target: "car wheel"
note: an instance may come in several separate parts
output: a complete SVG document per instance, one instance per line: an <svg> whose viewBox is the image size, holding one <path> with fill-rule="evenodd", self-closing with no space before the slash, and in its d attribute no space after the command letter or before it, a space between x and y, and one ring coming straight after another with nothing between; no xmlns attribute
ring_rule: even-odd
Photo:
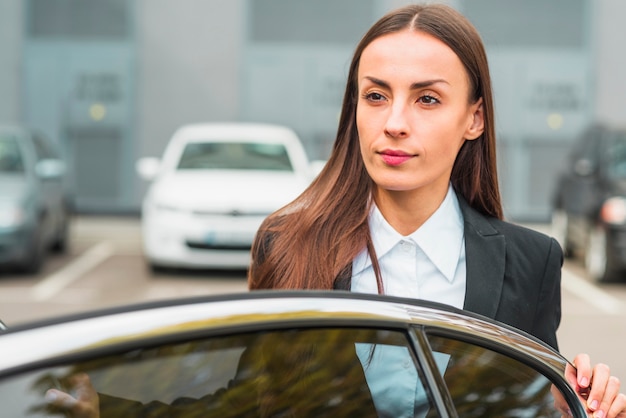
<svg viewBox="0 0 626 418"><path fill-rule="evenodd" d="M147 260L146 265L150 274L154 276L166 274L171 271L171 268L152 262L154 261Z"/></svg>
<svg viewBox="0 0 626 418"><path fill-rule="evenodd" d="M55 238L52 245L52 250L58 253L62 253L66 252L68 246L69 230L69 215L66 211L63 215L63 218L56 233Z"/></svg>
<svg viewBox="0 0 626 418"><path fill-rule="evenodd" d="M41 232L38 230L33 233L27 256L18 264L18 270L26 274L37 274L42 268L44 261L46 249L46 245L41 236Z"/></svg>
<svg viewBox="0 0 626 418"><path fill-rule="evenodd" d="M619 279L619 271L615 267L607 256L607 235L605 229L599 226L595 226L589 234L587 246L585 250L585 267L592 279L598 282L611 282Z"/></svg>
<svg viewBox="0 0 626 418"><path fill-rule="evenodd" d="M567 213L562 209L556 209L552 211L551 224L551 234L557 241L560 245L563 251L564 256L568 257L572 256L573 251L569 242L569 235L568 231L569 227L569 221Z"/></svg>

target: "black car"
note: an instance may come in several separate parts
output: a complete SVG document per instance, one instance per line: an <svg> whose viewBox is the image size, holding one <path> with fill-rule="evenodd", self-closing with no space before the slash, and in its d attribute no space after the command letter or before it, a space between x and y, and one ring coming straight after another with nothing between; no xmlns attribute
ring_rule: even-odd
<svg viewBox="0 0 626 418"><path fill-rule="evenodd" d="M56 417L43 400L48 389L73 390L66 385L71 376L86 373L99 396L101 417L260 417L358 417L383 416L377 411L385 397L374 397L372 388L383 386L389 394L406 387L405 370L414 376L410 400L416 399L409 415L419 417L562 417L554 404L556 395L575 418L587 417L580 399L565 379L564 370L572 366L557 352L533 337L485 318L440 304L392 297L345 292L261 291L238 294L157 302L114 309L16 327L0 332L0 398L4 417ZM388 349L394 353L392 362L385 362L378 356ZM375 361L382 373L372 373ZM366 355L357 358L359 350Z"/></svg>
<svg viewBox="0 0 626 418"><path fill-rule="evenodd" d="M66 164L56 144L48 138L33 130L15 126L0 126L0 272L9 268L15 268L28 273L36 273L42 267L49 249L60 251L65 250L69 235L68 231L72 205L72 199Z"/></svg>
<svg viewBox="0 0 626 418"><path fill-rule="evenodd" d="M596 281L618 281L626 279L626 129L621 129L597 125L587 130L574 145L565 166L557 180L553 199L552 230L567 256L581 258L590 276Z"/></svg>

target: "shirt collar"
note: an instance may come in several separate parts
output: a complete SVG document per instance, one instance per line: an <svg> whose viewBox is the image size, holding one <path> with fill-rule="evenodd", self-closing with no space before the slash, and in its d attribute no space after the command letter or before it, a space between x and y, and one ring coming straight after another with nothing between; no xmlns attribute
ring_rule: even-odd
<svg viewBox="0 0 626 418"><path fill-rule="evenodd" d="M462 250L464 233L463 222L463 217L456 194L450 185L447 194L440 206L420 228L407 236L403 236L394 229L385 219L374 202L368 218L370 232L374 248L379 259L389 252L399 242L403 240L411 240L417 244L429 259L448 280L452 283ZM353 265L353 274L357 274L369 267L372 263L365 249L355 259Z"/></svg>

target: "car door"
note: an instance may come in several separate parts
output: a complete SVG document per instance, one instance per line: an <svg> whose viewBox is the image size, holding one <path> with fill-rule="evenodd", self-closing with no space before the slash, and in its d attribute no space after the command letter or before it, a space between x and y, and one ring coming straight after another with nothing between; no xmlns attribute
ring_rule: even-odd
<svg viewBox="0 0 626 418"><path fill-rule="evenodd" d="M493 343L485 344L478 332L444 331L437 327L343 318L320 321L302 313L290 319L260 323L257 319L245 324L215 329L187 325L187 329L177 326L164 333L146 333L130 342L110 338L79 352L71 352L45 360L0 370L0 398L5 416L51 417L59 414L45 403L47 389L57 388L74 394L70 381L74 375L86 373L98 394L102 417L253 417L384 416L385 398L376 398L375 386L388 385L390 394L400 390L404 375L370 372L384 350L392 350L397 363L382 363L382 370L409 370L415 377L409 417L560 417L561 413L554 408L553 387L568 401L575 418L585 415L568 385L538 360ZM10 341L0 336L6 354ZM95 321L115 321L115 318L99 317ZM359 348L365 348L366 356L359 356Z"/></svg>
<svg viewBox="0 0 626 418"><path fill-rule="evenodd" d="M66 221L67 212L65 173L65 165L56 149L50 141L36 132L32 132L31 136L36 155L36 163L35 170L40 187L40 196L42 208L45 208L46 220L46 236L48 242L63 228Z"/></svg>

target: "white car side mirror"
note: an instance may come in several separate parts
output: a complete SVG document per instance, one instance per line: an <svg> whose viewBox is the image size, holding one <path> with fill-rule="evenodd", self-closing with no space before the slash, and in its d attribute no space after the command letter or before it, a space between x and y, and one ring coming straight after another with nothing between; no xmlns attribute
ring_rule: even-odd
<svg viewBox="0 0 626 418"><path fill-rule="evenodd" d="M35 171L38 177L42 179L58 179L64 175L66 171L66 166L64 162L60 160L54 159L45 159L38 162L35 167Z"/></svg>
<svg viewBox="0 0 626 418"><path fill-rule="evenodd" d="M148 181L152 181L158 174L161 167L161 163L159 159L155 157L144 157L136 161L135 167L136 171L141 178Z"/></svg>

